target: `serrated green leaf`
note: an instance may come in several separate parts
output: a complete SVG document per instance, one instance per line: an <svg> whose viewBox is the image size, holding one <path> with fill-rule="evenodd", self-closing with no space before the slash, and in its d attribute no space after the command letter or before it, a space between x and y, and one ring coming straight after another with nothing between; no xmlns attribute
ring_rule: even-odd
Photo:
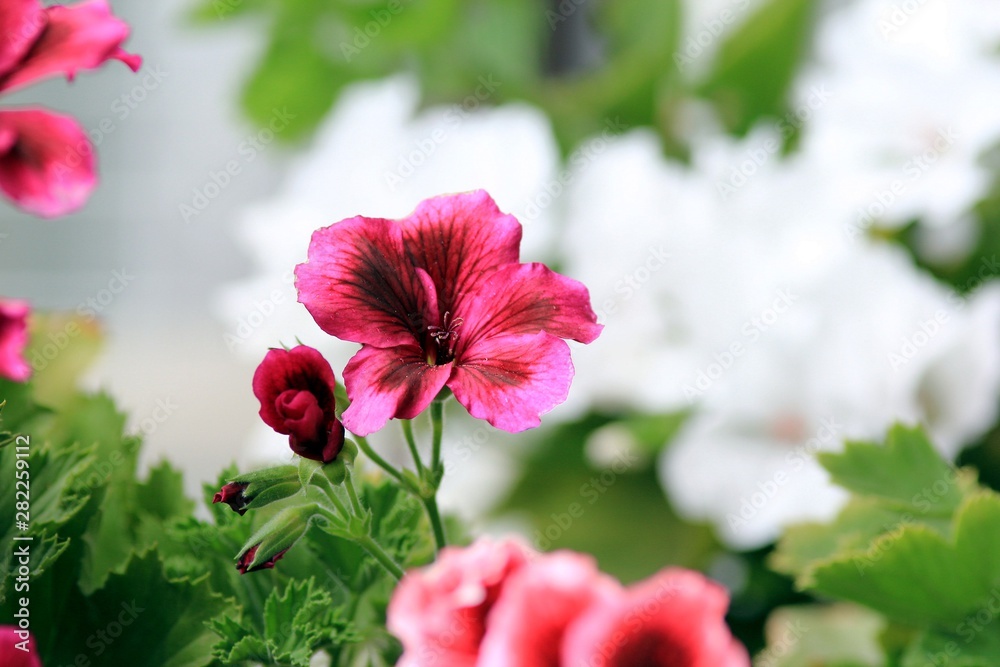
<svg viewBox="0 0 1000 667"><path fill-rule="evenodd" d="M185 495L182 473L171 466L168 462L164 461L150 471L147 481L136 486L136 508L162 521L177 517L184 517L190 515L194 508L194 503Z"/></svg>
<svg viewBox="0 0 1000 667"><path fill-rule="evenodd" d="M819 563L803 575L802 580L807 587L819 593L859 603L881 612L892 619L919 627L930 625L945 628L953 627L982 606L983 602L1000 583L1000 561L995 557L1000 526L1000 496L990 492L983 492L965 501L956 514L953 541L922 525L906 525L875 540L869 550Z"/></svg>

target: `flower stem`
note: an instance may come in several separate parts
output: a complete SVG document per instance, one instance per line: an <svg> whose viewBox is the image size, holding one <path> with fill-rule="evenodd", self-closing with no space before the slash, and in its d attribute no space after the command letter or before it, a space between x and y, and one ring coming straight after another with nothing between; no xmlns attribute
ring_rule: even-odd
<svg viewBox="0 0 1000 667"><path fill-rule="evenodd" d="M350 467L346 467L344 483L354 511L354 514L359 517L363 515L363 509L361 504L355 487L353 481Z"/></svg>
<svg viewBox="0 0 1000 667"><path fill-rule="evenodd" d="M430 412L432 424L432 457L430 467L430 477L431 493L421 498L426 509L434 534L436 546L438 552L447 545L447 540L436 499L436 494L439 487L443 471L441 467L441 445L443 433L443 401L432 401L430 408Z"/></svg>
<svg viewBox="0 0 1000 667"><path fill-rule="evenodd" d="M404 573L402 569L382 548L371 536L366 536L357 539L358 544L361 546L373 557L397 580L401 579Z"/></svg>
<svg viewBox="0 0 1000 667"><path fill-rule="evenodd" d="M346 519L350 517L351 513L337 494L330 480L321 472L313 476L313 479L320 480L319 488L323 491L325 496L331 500L337 511Z"/></svg>
<svg viewBox="0 0 1000 667"><path fill-rule="evenodd" d="M401 472L384 459L371 447L366 438L359 436L354 436L359 447L369 458L386 472L400 482L406 485Z"/></svg>
<svg viewBox="0 0 1000 667"><path fill-rule="evenodd" d="M404 435L414 460L418 474L422 479L424 475L424 467L416 443L413 431L412 422L409 420L401 420L401 424Z"/></svg>

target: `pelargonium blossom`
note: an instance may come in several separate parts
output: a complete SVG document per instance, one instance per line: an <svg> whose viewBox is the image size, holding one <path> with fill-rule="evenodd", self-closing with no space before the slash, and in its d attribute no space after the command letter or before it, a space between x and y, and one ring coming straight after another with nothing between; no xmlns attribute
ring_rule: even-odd
<svg viewBox="0 0 1000 667"><path fill-rule="evenodd" d="M335 411L335 376L329 364L317 350L304 344L290 349L273 349L268 352L253 376L253 391L260 403L260 415L263 421L280 434L289 435L289 447L300 456L325 463L331 463L342 449L344 442L344 428Z"/></svg>
<svg viewBox="0 0 1000 667"><path fill-rule="evenodd" d="M447 548L434 565L406 573L396 590L388 608L388 627L405 646L400 667L611 667L750 667L748 651L731 635L724 619L729 597L723 588L696 572L672 567L628 588L598 570L592 557L567 551L540 555L509 539L498 543L483 538L467 548Z"/></svg>
<svg viewBox="0 0 1000 667"><path fill-rule="evenodd" d="M30 377L32 369L24 357L24 351L28 342L27 320L30 312L30 307L28 303L20 300L10 300L0 299L0 377L20 382L26 381Z"/></svg>
<svg viewBox="0 0 1000 667"><path fill-rule="evenodd" d="M363 345L344 370L345 385L352 404L343 414L345 427L362 436L380 429L391 418L411 419L424 410L446 386L471 414L511 433L539 425L541 416L566 399L574 370L565 338L588 344L600 334L587 289L580 283L552 271L542 264L518 261L522 227L513 216L501 213L490 196L483 190L425 199L409 217L399 220L354 216L313 233L307 262L296 267L298 297L322 329L333 336Z"/></svg>
<svg viewBox="0 0 1000 667"><path fill-rule="evenodd" d="M137 72L142 58L124 51L120 46L129 35L129 25L112 14L106 0L88 0L72 6L44 7L39 0L5 0L0 5L0 93L17 90L37 81L61 74L72 80L79 70L98 68L109 59L118 59ZM20 207L36 215L52 217L68 213L83 205L96 183L93 149L85 130L72 118L37 108L0 110L0 189Z"/></svg>

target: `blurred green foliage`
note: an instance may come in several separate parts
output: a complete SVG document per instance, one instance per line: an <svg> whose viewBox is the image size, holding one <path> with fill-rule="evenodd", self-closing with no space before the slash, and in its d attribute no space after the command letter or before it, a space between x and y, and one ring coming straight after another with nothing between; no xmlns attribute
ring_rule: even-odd
<svg viewBox="0 0 1000 667"><path fill-rule="evenodd" d="M784 115L788 86L809 40L813 3L809 0L770 0L727 37L718 37L713 29L685 38L682 34L684 4L679 0L463 0L202 0L193 16L204 26L254 15L266 18L267 46L243 90L242 105L253 122L266 126L277 109L286 108L297 117L282 137L293 141L310 135L348 84L407 71L419 77L425 103L476 106L524 99L548 112L561 147L568 152L583 139L605 130L649 126L659 131L667 148L681 150L684 144L674 121L679 101L697 95L714 103L728 128L742 134L762 117ZM560 52L567 35L586 42L596 58L584 58ZM719 28L743 19L746 3L736 3L713 22ZM723 39L715 62L705 68L705 39ZM558 59L569 60L569 65L553 66Z"/></svg>

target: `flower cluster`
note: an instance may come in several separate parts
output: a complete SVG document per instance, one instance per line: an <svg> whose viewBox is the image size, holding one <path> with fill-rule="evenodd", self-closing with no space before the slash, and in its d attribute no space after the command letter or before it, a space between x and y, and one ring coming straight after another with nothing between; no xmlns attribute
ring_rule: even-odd
<svg viewBox="0 0 1000 667"><path fill-rule="evenodd" d="M128 24L113 16L106 0L87 0L76 5L44 7L39 0L5 0L0 6L0 27L4 35L0 48L0 94L15 91L42 79L61 74L72 80L78 71L97 68L110 59L120 60L137 72L142 58L125 52L121 47L129 32ZM87 134L73 118L39 109L0 109L0 189L20 207L33 214L52 217L72 212L84 204L96 183L93 149Z"/></svg>
<svg viewBox="0 0 1000 667"><path fill-rule="evenodd" d="M481 539L468 548L446 548L434 565L406 574L396 591L388 609L388 627L404 644L401 667L498 667L509 664L524 667L613 667L690 665L720 667L749 667L747 651L732 637L723 620L729 599L725 591L699 574L681 569L668 569L628 588L598 571L592 558L572 552L536 553L516 542Z"/></svg>

